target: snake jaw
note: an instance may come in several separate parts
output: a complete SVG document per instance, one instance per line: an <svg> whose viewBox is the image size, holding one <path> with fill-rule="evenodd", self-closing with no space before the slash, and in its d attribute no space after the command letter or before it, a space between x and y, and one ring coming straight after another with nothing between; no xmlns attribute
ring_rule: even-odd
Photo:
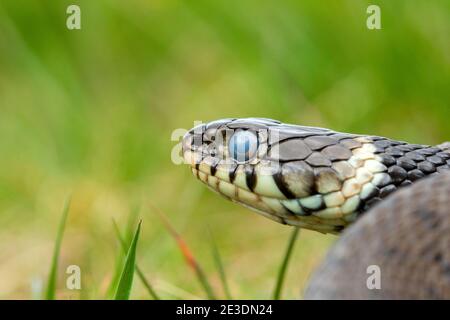
<svg viewBox="0 0 450 320"><path fill-rule="evenodd" d="M412 145L383 138L340 133L326 129L288 125L265 119L225 119L198 126L190 131L183 139L183 155L196 177L214 191L277 222L314 230L325 233L336 233L352 222L362 213L398 188L426 175L423 171L431 171L429 161L423 161L419 151L430 154L425 156L435 162L446 161L441 149L427 146ZM256 156L243 163L234 160L228 149L229 140L237 130L252 130L258 138L258 151Z"/></svg>

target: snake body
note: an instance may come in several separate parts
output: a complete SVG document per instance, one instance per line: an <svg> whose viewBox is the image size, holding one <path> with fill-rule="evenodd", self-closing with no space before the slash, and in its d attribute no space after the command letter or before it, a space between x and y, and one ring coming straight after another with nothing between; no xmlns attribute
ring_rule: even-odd
<svg viewBox="0 0 450 320"><path fill-rule="evenodd" d="M200 125L192 129L184 136L182 145L184 160L190 164L193 174L211 189L232 201L250 208L267 217L280 223L327 233L339 233L359 217L385 198L399 189L414 184L419 180L448 170L450 166L450 148L448 144L433 146L407 143L377 136L342 133L327 129L286 124L270 119L247 118L243 119L224 119Z"/></svg>
<svg viewBox="0 0 450 320"><path fill-rule="evenodd" d="M331 250L323 263L314 274L305 295L306 299L450 299L450 172L425 179L397 192L374 208L346 230ZM374 286L375 280L374 276L378 277L378 286Z"/></svg>

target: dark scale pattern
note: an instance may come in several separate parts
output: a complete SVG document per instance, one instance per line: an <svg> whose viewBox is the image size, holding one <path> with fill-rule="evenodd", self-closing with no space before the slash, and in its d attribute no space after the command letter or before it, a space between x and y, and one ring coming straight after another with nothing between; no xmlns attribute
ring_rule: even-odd
<svg viewBox="0 0 450 320"><path fill-rule="evenodd" d="M371 200L366 201L363 211L367 210L376 203L389 195L401 187L411 185L413 182L432 174L450 169L450 151L435 147L431 147L426 145L408 144L404 142L395 141L384 138L377 137L377 140L373 139L373 143L376 149L375 153L380 156L384 165L388 168L387 174L390 176L380 183L379 188L375 189L379 192L379 198L373 197L367 197Z"/></svg>
<svg viewBox="0 0 450 320"><path fill-rule="evenodd" d="M388 168L388 173L391 177L392 178L392 182L394 185L398 185L402 183L407 177L407 171L402 167L398 165L394 165ZM397 164L399 162L398 160Z"/></svg>
<svg viewBox="0 0 450 320"><path fill-rule="evenodd" d="M295 126L296 127L284 126L282 127L274 127L269 129L268 150L265 160L280 162L281 171L273 175L274 180L281 193L288 199L297 199L319 194L323 194L340 190L344 179L332 167L335 162L346 161L353 155L351 150L362 146L362 143L354 140L355 135L347 134L339 134L326 129ZM309 215L313 212L325 208L323 202L318 208L309 208L301 206L305 215Z"/></svg>
<svg viewBox="0 0 450 320"><path fill-rule="evenodd" d="M384 198L391 193L396 190L396 186L392 184L390 184L380 189L380 195L379 193L380 198Z"/></svg>
<svg viewBox="0 0 450 320"><path fill-rule="evenodd" d="M425 173L420 170L416 169L408 172L408 180L413 181L413 182L419 179L424 177L425 175Z"/></svg>

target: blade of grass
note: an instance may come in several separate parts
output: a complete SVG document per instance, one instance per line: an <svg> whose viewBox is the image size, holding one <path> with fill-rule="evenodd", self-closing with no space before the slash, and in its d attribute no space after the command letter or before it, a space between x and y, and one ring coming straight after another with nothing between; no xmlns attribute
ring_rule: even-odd
<svg viewBox="0 0 450 320"><path fill-rule="evenodd" d="M162 211L155 207L156 206L151 205L151 206L160 218L166 228L175 240L187 263L194 271L196 275L208 298L215 300L216 297L208 280L203 270L195 258L191 251L182 237L178 234L165 215Z"/></svg>
<svg viewBox="0 0 450 320"><path fill-rule="evenodd" d="M232 299L227 281L225 270L222 261L219 250L218 249L213 235L210 229L208 227L208 229L210 236L212 249L214 260L220 276L220 278L222 285L226 298L226 299L230 300Z"/></svg>
<svg viewBox="0 0 450 320"><path fill-rule="evenodd" d="M293 249L300 230L299 228L294 228L294 229L291 234L285 254L281 265L279 270L276 284L273 295L273 299L275 300L279 300L281 296L281 293L286 272L289 261L292 254Z"/></svg>
<svg viewBox="0 0 450 320"><path fill-rule="evenodd" d="M126 224L126 233L124 237L125 238L124 243L126 244L124 251L120 251L116 258L114 270L110 283L106 291L107 298L113 298L117 287L118 282L120 278L124 261L127 251L128 246L133 236L133 230L140 210L137 206L131 210L131 214L128 217Z"/></svg>
<svg viewBox="0 0 450 320"><path fill-rule="evenodd" d="M133 239L128 250L125 262L117 288L115 293L114 300L128 300L129 298L132 286L135 268L136 250L141 227L141 221L140 221L135 232Z"/></svg>
<svg viewBox="0 0 450 320"><path fill-rule="evenodd" d="M144 274L137 263L136 264L135 269L139 278L144 286L147 290L150 295L154 300L158 300L160 299L151 285L146 278ZM115 220L113 218L113 224L116 235L119 241L124 252L126 252L126 248L127 248L126 244L122 236Z"/></svg>
<svg viewBox="0 0 450 320"><path fill-rule="evenodd" d="M138 217L140 212L140 208L137 204L132 209L127 219L126 224L125 230L123 238L124 242L127 244L131 242L133 235L133 231L135 224L136 226L136 221L138 221Z"/></svg>
<svg viewBox="0 0 450 320"><path fill-rule="evenodd" d="M56 296L56 290L57 274L58 262L62 240L68 214L70 206L71 198L69 195L66 200L61 218L58 229L53 254L50 272L48 278L46 294L46 300L54 300Z"/></svg>

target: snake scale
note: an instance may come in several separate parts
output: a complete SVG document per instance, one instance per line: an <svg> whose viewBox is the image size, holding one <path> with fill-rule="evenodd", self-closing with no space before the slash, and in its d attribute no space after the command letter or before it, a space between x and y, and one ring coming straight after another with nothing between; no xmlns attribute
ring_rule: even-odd
<svg viewBox="0 0 450 320"><path fill-rule="evenodd" d="M414 264L414 258L419 266L409 268L415 272L424 271L428 262L413 247L426 246L422 240L430 220L437 221L435 230L434 243L442 246L437 259L448 263L446 272L450 274L449 237L449 174L444 173L450 168L450 143L445 143L439 146L412 144L377 136L342 133L323 128L292 125L265 118L245 118L241 119L224 119L197 126L189 131L183 138L182 147L184 159L191 167L193 174L211 189L230 200L247 207L277 222L324 233L339 234L350 225L320 268L320 274L316 273L307 292L307 298L397 298L410 297L397 287L407 280L385 271L392 287L375 294L362 290L351 291L347 287L358 288L352 281L342 282L339 274L343 273L355 280L358 266L365 266L371 257L376 261L372 264L381 265L387 260L386 268L392 271L394 262L403 261L411 250L416 254L409 262ZM436 287L434 292L428 284L426 291L411 297L450 297L450 287ZM403 236L409 230L410 237ZM358 253L364 255L358 259Z"/></svg>

